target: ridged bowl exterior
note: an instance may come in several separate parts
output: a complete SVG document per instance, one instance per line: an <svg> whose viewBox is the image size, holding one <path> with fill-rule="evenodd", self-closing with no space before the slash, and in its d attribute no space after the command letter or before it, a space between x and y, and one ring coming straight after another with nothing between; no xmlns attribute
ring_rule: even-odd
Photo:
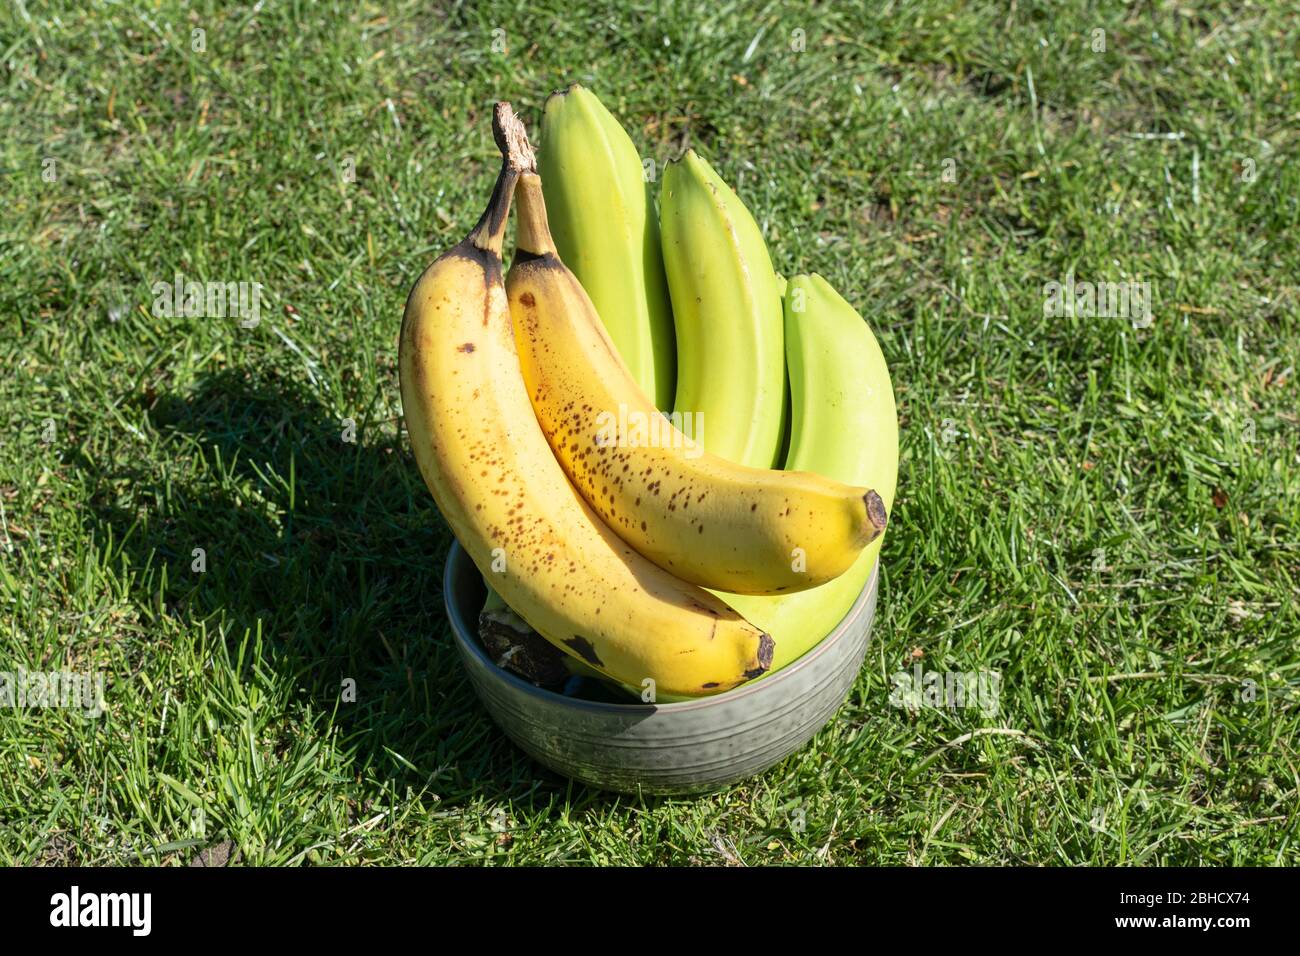
<svg viewBox="0 0 1300 956"><path fill-rule="evenodd" d="M616 704L578 700L541 689L498 667L484 652L476 637L476 619L484 597L482 579L466 553L453 542L444 572L444 598L454 637L475 691L503 731L530 756L554 771L597 788L630 793L683 794L720 789L766 770L804 745L831 718L848 693L862 665L875 612L879 564L850 611L831 634L801 658L771 676L717 696L660 705Z"/></svg>

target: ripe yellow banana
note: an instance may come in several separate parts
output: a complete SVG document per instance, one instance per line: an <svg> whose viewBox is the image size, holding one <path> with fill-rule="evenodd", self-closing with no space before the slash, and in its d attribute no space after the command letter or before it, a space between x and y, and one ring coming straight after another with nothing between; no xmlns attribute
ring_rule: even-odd
<svg viewBox="0 0 1300 956"><path fill-rule="evenodd" d="M622 539L662 568L692 583L740 593L768 594L798 591L829 581L848 569L865 546L882 531L888 517L879 494L810 473L749 468L703 451L654 408L620 358L582 286L557 255L549 230L541 182L535 173L523 171L516 187L518 219L517 251L505 280L524 380L543 433L569 477L588 503ZM719 367L724 368L733 357L720 355Z"/></svg>
<svg viewBox="0 0 1300 956"><path fill-rule="evenodd" d="M581 282L624 362L644 392L663 410L671 410L674 397L675 355L673 322L662 258L657 215L638 151L621 125L592 92L577 84L551 95L545 103L538 160L552 233L561 258Z"/></svg>
<svg viewBox="0 0 1300 956"><path fill-rule="evenodd" d="M884 357L867 323L820 275L794 277L789 280L785 305L786 342L792 405L792 432L786 468L813 471L835 479L871 486L879 492L887 509L893 507L898 465L898 426L892 387ZM795 594L771 597L715 593L752 622L772 634L777 643L772 673L797 659L832 631L852 606L876 565L884 535L870 544L846 573L826 584Z"/></svg>
<svg viewBox="0 0 1300 956"><path fill-rule="evenodd" d="M702 415L708 427L705 449L730 461L761 468L779 468L786 397L780 288L760 229L738 196L701 157L690 151L665 169L661 189L661 239L676 331L678 368L675 412Z"/></svg>
<svg viewBox="0 0 1300 956"><path fill-rule="evenodd" d="M627 546L602 523L569 482L543 436L524 387L502 277L501 248L518 166L506 161L483 217L466 239L436 260L415 283L406 305L398 351L403 410L415 457L443 516L477 566L510 607L548 641L618 681L638 688L649 677L663 693L696 696L720 692L761 674L770 665L773 641L713 596L662 571ZM501 151L528 156L521 125L506 104L498 104L493 128Z"/></svg>

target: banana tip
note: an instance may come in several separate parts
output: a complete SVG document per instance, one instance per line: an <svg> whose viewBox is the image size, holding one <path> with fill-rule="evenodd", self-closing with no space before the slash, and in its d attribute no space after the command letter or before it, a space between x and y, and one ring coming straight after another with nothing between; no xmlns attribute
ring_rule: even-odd
<svg viewBox="0 0 1300 956"><path fill-rule="evenodd" d="M888 513L882 498L873 490L868 490L864 496L864 501L868 518L873 527L871 538L873 539L885 530L888 523Z"/></svg>
<svg viewBox="0 0 1300 956"><path fill-rule="evenodd" d="M679 155L670 159L665 165L665 169L689 165L688 160L692 160L699 157L693 148L688 148Z"/></svg>
<svg viewBox="0 0 1300 956"><path fill-rule="evenodd" d="M554 101L562 99L567 96L583 90L584 88L579 82L573 82L563 88L552 91L547 97L546 104L548 106Z"/></svg>
<svg viewBox="0 0 1300 956"><path fill-rule="evenodd" d="M772 664L774 657L775 641L768 633L764 632L759 635L759 644L757 652L757 659L759 666L755 672L751 672L746 676L755 677L769 670Z"/></svg>

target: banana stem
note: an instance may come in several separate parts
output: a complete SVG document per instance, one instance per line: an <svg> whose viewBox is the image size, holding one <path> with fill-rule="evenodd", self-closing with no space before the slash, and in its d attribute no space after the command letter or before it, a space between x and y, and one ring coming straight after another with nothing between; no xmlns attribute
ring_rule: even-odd
<svg viewBox="0 0 1300 956"><path fill-rule="evenodd" d="M521 174L516 189L518 219L517 224L516 249L532 257L541 257L549 253L558 257L558 253L550 232L540 178L536 173L525 172Z"/></svg>
<svg viewBox="0 0 1300 956"><path fill-rule="evenodd" d="M511 201L519 173L508 164L503 162L488 205L473 229L463 242L494 256L499 261L501 257Z"/></svg>
<svg viewBox="0 0 1300 956"><path fill-rule="evenodd" d="M524 126L507 101L494 104L493 129L494 138L503 158L502 167L495 184L490 202L466 241L478 249L501 256L511 201L520 174L536 169L535 156L527 138Z"/></svg>
<svg viewBox="0 0 1300 956"><path fill-rule="evenodd" d="M534 151L528 139L525 127L508 103L497 102L494 114L494 135L505 166L518 174L516 189L518 224L516 244L519 250L534 257L557 252L549 230L544 199Z"/></svg>

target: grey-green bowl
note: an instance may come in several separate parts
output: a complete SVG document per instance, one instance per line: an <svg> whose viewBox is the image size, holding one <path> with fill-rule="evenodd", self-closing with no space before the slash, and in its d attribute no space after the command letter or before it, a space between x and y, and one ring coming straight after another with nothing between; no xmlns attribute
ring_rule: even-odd
<svg viewBox="0 0 1300 956"><path fill-rule="evenodd" d="M801 658L771 676L716 696L666 704L615 704L574 699L535 686L497 666L486 654L476 638L476 620L486 594L481 576L460 544L452 543L444 574L444 599L455 640L476 693L504 732L534 759L561 774L598 788L631 793L679 794L716 790L761 772L802 747L834 714L852 686L864 658L876 603L879 564L861 594L835 630Z"/></svg>

